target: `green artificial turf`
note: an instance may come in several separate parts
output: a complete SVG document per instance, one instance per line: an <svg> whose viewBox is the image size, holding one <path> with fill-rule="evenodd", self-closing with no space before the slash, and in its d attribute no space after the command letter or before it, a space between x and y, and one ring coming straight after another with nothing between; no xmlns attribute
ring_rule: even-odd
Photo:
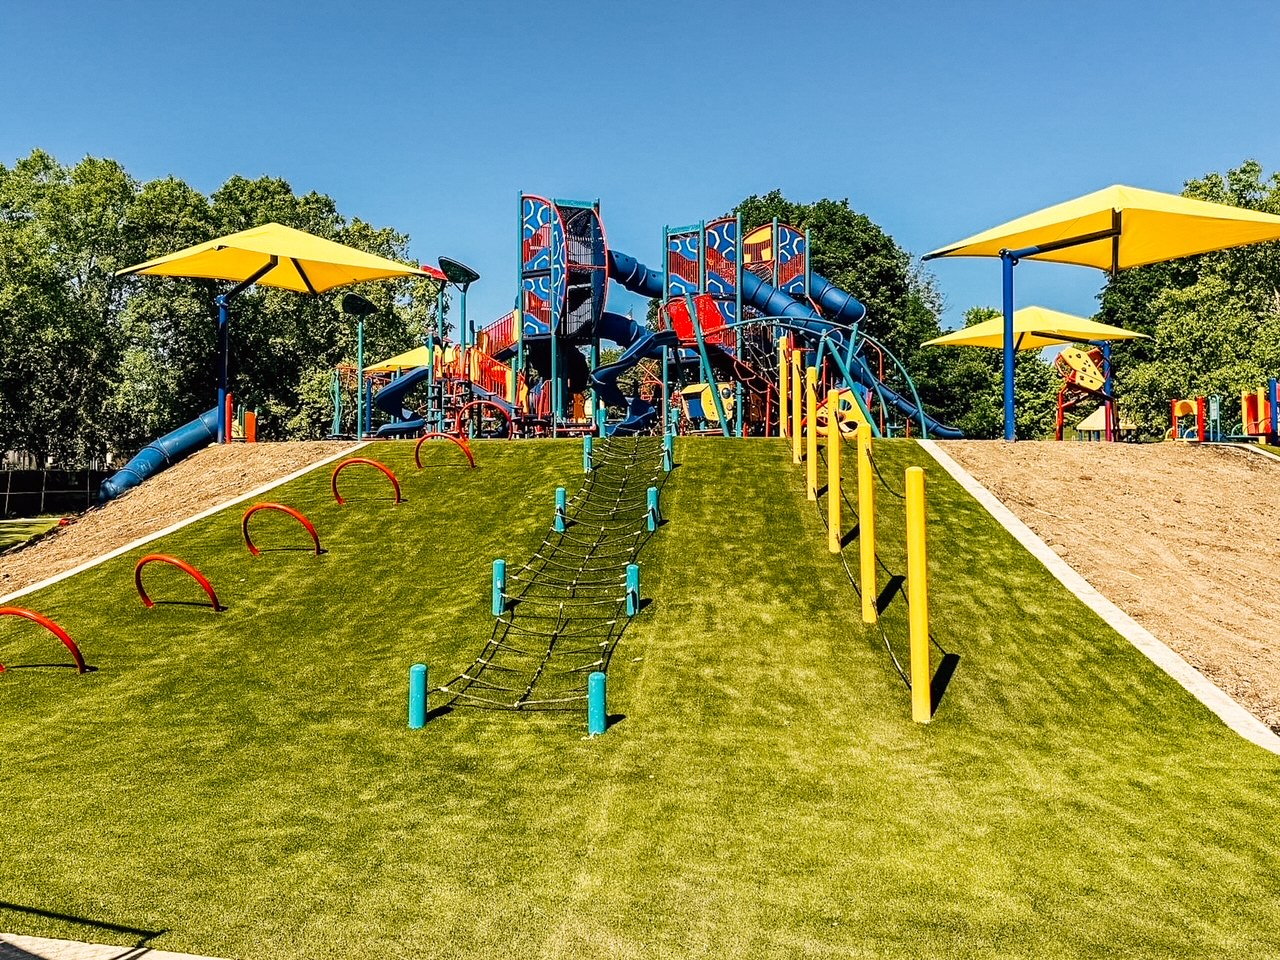
<svg viewBox="0 0 1280 960"><path fill-rule="evenodd" d="M0 553L4 551L38 538L58 526L61 517L41 517L37 518L8 520L0 520Z"/></svg>
<svg viewBox="0 0 1280 960"><path fill-rule="evenodd" d="M878 444L881 589L903 573L901 471L914 462L928 468L932 633L959 662L929 726L912 724L908 693L884 649L885 637L905 661L906 617L901 592L886 590L883 630L861 626L856 590L826 548L822 522L783 441L683 440L662 494L666 524L639 554L648 606L623 633L609 669L611 729L587 741L584 716L457 710L406 730L406 670L419 659L440 679L467 666L489 636L489 561L527 558L551 519L554 486L577 487L581 445L572 442L478 443L479 471L464 471L441 445L420 474L405 443L371 448L401 475L409 501L396 507L372 470L343 474L346 508L332 504L324 469L269 495L310 515L329 553L279 549L251 559L240 542L239 508L200 522L147 548L188 558L211 578L228 610L169 603L144 611L132 587L133 553L22 600L66 625L98 672L15 668L0 676L1 929L235 957L1202 957L1263 957L1280 939L1279 759L1241 740L1071 597L911 441ZM55 641L26 624L1 623L0 646L9 665L64 660ZM196 602L202 594L176 571L151 567L146 581L154 597ZM302 546L306 535L287 518L258 515L253 532L260 544Z"/></svg>

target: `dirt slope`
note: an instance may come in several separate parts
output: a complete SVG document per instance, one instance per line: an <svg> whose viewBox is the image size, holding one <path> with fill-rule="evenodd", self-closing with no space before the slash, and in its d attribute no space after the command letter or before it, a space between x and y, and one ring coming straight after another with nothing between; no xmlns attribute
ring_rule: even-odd
<svg viewBox="0 0 1280 960"><path fill-rule="evenodd" d="M350 442L290 442L209 446L150 479L110 504L93 510L29 546L0 555L0 597L74 567L78 564L282 477L352 446Z"/></svg>
<svg viewBox="0 0 1280 960"><path fill-rule="evenodd" d="M1095 587L1271 727L1280 733L1280 644L1275 623L1280 604L1280 463L1240 449L1167 443L1142 445L1086 443L951 441L939 445L987 487Z"/></svg>

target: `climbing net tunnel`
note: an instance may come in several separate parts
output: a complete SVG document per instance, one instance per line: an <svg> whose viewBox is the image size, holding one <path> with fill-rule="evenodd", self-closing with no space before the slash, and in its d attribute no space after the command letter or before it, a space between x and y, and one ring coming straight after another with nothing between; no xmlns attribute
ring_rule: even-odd
<svg viewBox="0 0 1280 960"><path fill-rule="evenodd" d="M658 485L663 472L663 449L660 437L612 437L594 445L591 469L580 488L566 503L562 533L553 526L528 561L507 574L502 613L496 619L487 643L472 665L445 684L430 691L433 705L515 710L575 710L586 700L589 673L607 670L610 656L628 621L627 571L649 538L648 488Z"/></svg>

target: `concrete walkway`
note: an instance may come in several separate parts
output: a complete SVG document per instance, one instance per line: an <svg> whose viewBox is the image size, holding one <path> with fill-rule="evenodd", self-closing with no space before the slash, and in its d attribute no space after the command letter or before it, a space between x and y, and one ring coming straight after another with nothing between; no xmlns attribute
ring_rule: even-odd
<svg viewBox="0 0 1280 960"><path fill-rule="evenodd" d="M217 959L148 948L144 946L126 947L0 933L0 960L213 960Z"/></svg>

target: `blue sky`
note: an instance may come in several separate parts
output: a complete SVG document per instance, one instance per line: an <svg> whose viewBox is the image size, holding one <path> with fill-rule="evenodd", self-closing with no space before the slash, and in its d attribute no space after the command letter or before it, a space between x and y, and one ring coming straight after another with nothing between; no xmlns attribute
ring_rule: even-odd
<svg viewBox="0 0 1280 960"><path fill-rule="evenodd" d="M916 255L1034 209L1118 182L1177 192L1185 180L1256 157L1268 172L1280 168L1280 124L1275 122L1280 5L1244 1L958 3L806 2L501 3L283 2L5 2L0 9L0 163L9 164L38 146L70 164L87 154L116 158L139 180L173 174L209 193L232 175L285 177L296 190L329 193L344 213L409 232L414 257L431 262L442 253L470 263L483 274L469 301L469 314L479 322L508 310L513 299L517 193L600 200L611 245L656 265L663 226L719 216L748 194L779 188L796 201L846 197ZM1080 268L1033 264L1018 271L1018 301L1087 314L1094 312L1103 275ZM967 306L999 303L999 261L973 259L931 263L949 307L943 323L954 326ZM615 288L614 310L634 302Z"/></svg>

